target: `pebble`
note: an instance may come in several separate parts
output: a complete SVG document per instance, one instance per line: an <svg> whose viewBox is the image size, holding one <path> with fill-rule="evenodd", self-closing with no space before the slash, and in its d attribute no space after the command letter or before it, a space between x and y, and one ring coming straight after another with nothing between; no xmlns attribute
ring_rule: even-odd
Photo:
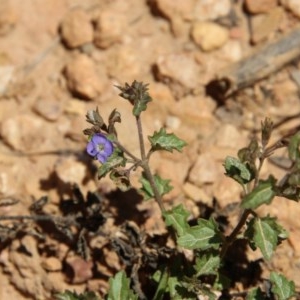
<svg viewBox="0 0 300 300"><path fill-rule="evenodd" d="M92 100L98 97L103 91L105 87L105 83L107 79L104 73L97 72L95 65L92 59L87 56L83 54L78 54L69 62L65 68L64 74L66 78L68 87L71 93L84 99Z"/></svg>
<svg viewBox="0 0 300 300"><path fill-rule="evenodd" d="M269 35L273 33L279 28L280 24L284 17L284 9L281 7L277 7L268 12L269 13L264 16L262 16L252 17L251 23L253 24L252 28L253 28L252 36L251 38L253 43L257 43L262 41L266 39Z"/></svg>
<svg viewBox="0 0 300 300"><path fill-rule="evenodd" d="M177 1L171 0L156 0L155 3L156 8L165 16L170 20L173 21L179 16L183 19L186 20L191 20L193 17L193 13L195 4L194 0Z"/></svg>
<svg viewBox="0 0 300 300"><path fill-rule="evenodd" d="M70 48L75 48L91 42L93 41L93 27L89 18L86 12L81 8L77 8L72 10L68 13L64 19L61 24L61 32L62 38L66 45Z"/></svg>
<svg viewBox="0 0 300 300"><path fill-rule="evenodd" d="M72 269L73 273L72 283L75 284L83 283L85 282L93 276L93 272L92 269L93 265L92 261L87 261L80 257L71 256L66 259L66 264Z"/></svg>
<svg viewBox="0 0 300 300"><path fill-rule="evenodd" d="M81 162L80 162L74 157L69 157L63 159L58 162L55 168L55 171L59 179L64 183L75 183L81 185L86 175L86 169L85 165Z"/></svg>
<svg viewBox="0 0 300 300"><path fill-rule="evenodd" d="M286 8L292 12L293 14L299 18L300 18L300 5L299 0L281 0L281 4Z"/></svg>
<svg viewBox="0 0 300 300"><path fill-rule="evenodd" d="M200 76L200 71L199 67L193 57L184 53L179 54L175 54L163 55L159 57L156 64L158 73L158 77L164 81L168 81L169 80L173 82L178 83L187 89L192 89L197 87L198 83L198 76Z"/></svg>
<svg viewBox="0 0 300 300"><path fill-rule="evenodd" d="M56 101L52 101L48 99L38 99L35 103L33 107L33 109L34 111L45 119L49 121L56 121L60 116L62 112L62 109L60 104Z"/></svg>
<svg viewBox="0 0 300 300"><path fill-rule="evenodd" d="M42 267L47 271L53 272L62 270L62 263L58 258L54 257L46 257L41 263Z"/></svg>
<svg viewBox="0 0 300 300"><path fill-rule="evenodd" d="M189 182L185 182L183 186L183 191L187 197L188 197L196 202L200 202L204 203L208 205L211 205L213 199L207 195L205 191L197 186Z"/></svg>
<svg viewBox="0 0 300 300"><path fill-rule="evenodd" d="M47 137L45 130L43 130L44 124L42 120L37 117L30 115L21 115L13 117L7 119L2 122L1 129L1 135L3 139L11 148L15 150L25 151L34 151L41 150L41 145L45 145ZM44 134L36 134L39 132L44 132Z"/></svg>
<svg viewBox="0 0 300 300"><path fill-rule="evenodd" d="M245 0L245 6L248 11L253 14L266 13L268 12L277 6L278 1L276 0L265 0L261 1L253 0ZM299 2L296 0L298 3L299 6Z"/></svg>
<svg viewBox="0 0 300 300"><path fill-rule="evenodd" d="M121 41L122 36L126 27L126 19L124 14L116 11L112 9L107 9L102 11L101 11L95 23L96 23L94 37L94 43L97 47L102 48L107 48L117 42Z"/></svg>
<svg viewBox="0 0 300 300"><path fill-rule="evenodd" d="M224 27L212 22L198 22L198 21L193 24L191 34L194 41L197 45L201 47L202 50L208 52L219 48L226 44L229 38L229 30Z"/></svg>
<svg viewBox="0 0 300 300"><path fill-rule="evenodd" d="M4 1L0 1L0 36L2 36L8 34L15 26L18 20L18 17L16 9L13 6L11 1L6 0Z"/></svg>
<svg viewBox="0 0 300 300"><path fill-rule="evenodd" d="M7 88L13 77L14 71L15 71L15 67L11 65L0 65L0 95L4 94L7 89Z"/></svg>
<svg viewBox="0 0 300 300"><path fill-rule="evenodd" d="M223 176L220 180L220 177L219 180L215 181L213 190L213 194L221 208L224 208L229 204L240 201L240 198L242 190L241 186L234 180L231 178L224 175Z"/></svg>
<svg viewBox="0 0 300 300"><path fill-rule="evenodd" d="M227 16L230 12L231 8L231 1L229 0L196 0L196 3L193 10L194 14L194 19L196 20L203 21L214 20L223 17ZM185 2L183 1L178 1L181 2Z"/></svg>
<svg viewBox="0 0 300 300"><path fill-rule="evenodd" d="M204 184L210 183L214 183L219 177L219 171L218 173L219 165L215 159L210 153L206 152L199 155L194 165L190 171L188 178L189 182L190 182L198 186L202 186Z"/></svg>

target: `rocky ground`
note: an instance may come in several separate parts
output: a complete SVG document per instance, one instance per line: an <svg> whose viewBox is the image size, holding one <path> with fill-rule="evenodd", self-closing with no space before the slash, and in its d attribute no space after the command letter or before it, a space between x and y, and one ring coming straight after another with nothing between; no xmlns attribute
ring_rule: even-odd
<svg viewBox="0 0 300 300"><path fill-rule="evenodd" d="M135 128L129 104L118 97L118 90L113 86L136 80L148 83L153 101L143 119L146 135L163 126L189 143L182 154L157 153L152 162L152 168L163 177L171 179L174 189L165 199L167 207L183 202L195 217L199 216L201 203L212 207L215 198L221 210L240 199L241 189L235 182L224 176L223 161L227 155L236 155L237 150L245 145L266 116L272 118L275 123L300 112L298 72L300 65L297 60L265 79L241 91L221 104L205 94L205 86L224 68L252 53L255 49L284 35L299 24L300 6L293 0L238 1L222 0L188 0L184 1L164 0L101 0L25 0L6 0L0 2L0 216L30 215L29 207L35 200L47 195L50 201L45 207L46 213L59 214L61 201L70 197L70 185L76 183L84 193L97 190L103 196L116 190L108 178L97 181L93 163L84 153L86 141L81 131L88 126L85 121L86 110L97 107L103 116L107 116L116 107L122 115L122 124L118 124L119 139L134 153L139 153ZM105 292L108 284L106 280L120 269L120 263L115 253L99 239L91 239L91 247L100 249L102 255L99 261L84 260L67 244L58 242L51 234L44 236L32 222L26 221L20 230L11 230L9 238L2 227L13 221L1 221L0 233L2 242L5 236L8 242L1 246L0 299L50 299L52 292L67 289L81 291L89 289ZM299 203L276 198L274 205L261 208L260 213L275 215L279 221L290 233L289 240L281 245L271 262L263 267L264 277L271 270L280 271L295 282L300 290L300 240ZM107 226L113 228L117 217L121 220L132 219L138 223L141 229L151 233L161 233L163 228L159 210L155 202L132 202L130 198L114 191L114 199L105 201L106 211L110 215ZM275 130L273 139L277 141L285 132L300 125L299 117L284 123ZM267 162L261 173L265 177L271 172L280 178L285 170ZM261 254L249 251L249 257L256 260ZM236 213L232 218L233 224L236 220ZM132 181L138 186L135 176ZM15 205L4 205L16 201Z"/></svg>

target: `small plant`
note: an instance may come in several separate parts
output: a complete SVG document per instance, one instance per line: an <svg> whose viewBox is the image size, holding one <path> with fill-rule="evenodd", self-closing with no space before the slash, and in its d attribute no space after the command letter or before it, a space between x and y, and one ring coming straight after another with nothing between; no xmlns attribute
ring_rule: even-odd
<svg viewBox="0 0 300 300"><path fill-rule="evenodd" d="M142 124L142 114L151 100L147 85L135 80L131 85L127 84L116 87L121 91L120 96L128 101L133 107L132 113L136 121L140 152L140 156L136 157L121 144L114 124L121 121L121 115L116 109L112 111L106 124L98 109L87 112L87 121L94 126L83 131L88 137L87 152L101 163L98 172L99 179L107 175L123 190L130 188L130 173L138 168L142 168L141 186L140 191L146 199L153 198L158 204L169 233L168 238L173 238L176 246L172 248L151 242L136 228L130 227L125 230L130 238L127 246L132 256L125 255L123 242L115 240L114 248L128 267L109 280L110 288L106 299L112 300L123 299L210 299L234 299L229 288L235 282L228 271L238 263L238 255L232 254L241 245L248 245L253 249L259 248L266 262L270 260L277 246L288 237L287 231L277 222L276 218L268 215L261 217L255 212L259 206L271 203L276 195L290 200L299 201L300 191L300 133L296 134L288 140L282 140L272 145L268 145L274 125L268 117L262 123L260 140L253 139L248 146L238 151L237 157L226 157L224 164L226 174L243 187L243 196L239 204L242 211L239 220L229 235L225 235L221 224L213 217L191 220L189 212L181 204L167 211L162 197L172 189L169 180L152 173L150 166L150 158L156 151L181 151L187 144L175 135L168 132L163 128L149 136L150 150L145 148ZM237 295L249 300L256 299L290 299L296 295L294 283L278 273L272 272L267 284L254 287ZM266 179L260 179L260 172L265 160L281 147L287 147L291 166L287 174L279 181L271 175ZM145 284L141 282L139 276L144 269L153 273L144 275L155 289L151 296L146 295L143 289ZM192 250L194 259L190 260L185 257L183 249ZM207 298L198 298L200 294Z"/></svg>

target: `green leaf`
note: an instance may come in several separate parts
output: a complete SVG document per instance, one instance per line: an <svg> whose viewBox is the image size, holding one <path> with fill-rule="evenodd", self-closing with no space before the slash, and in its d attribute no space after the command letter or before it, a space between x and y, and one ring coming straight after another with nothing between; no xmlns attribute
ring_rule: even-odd
<svg viewBox="0 0 300 300"><path fill-rule="evenodd" d="M258 186L253 189L253 191L246 195L242 201L241 206L246 209L255 209L261 205L264 204L269 204L275 196L274 185L275 185L275 181L274 177L270 176L268 180L262 181L259 182Z"/></svg>
<svg viewBox="0 0 300 300"><path fill-rule="evenodd" d="M110 288L109 289L108 296L107 300L121 300L119 299L138 300L138 296L134 294L134 293L130 288L130 281L126 276L125 271L121 271L116 274L114 278L110 278L109 281Z"/></svg>
<svg viewBox="0 0 300 300"><path fill-rule="evenodd" d="M113 153L104 164L101 165L98 170L98 179L99 179L105 176L112 170L117 167L121 166L125 166L127 161L123 154L119 149L115 148L114 152Z"/></svg>
<svg viewBox="0 0 300 300"><path fill-rule="evenodd" d="M159 132L154 132L153 136L149 136L148 138L152 146L152 151L161 150L165 150L171 152L174 150L181 152L183 147L187 145L188 144L184 141L178 138L175 134L171 133L171 134L166 133L166 130L162 127Z"/></svg>
<svg viewBox="0 0 300 300"><path fill-rule="evenodd" d="M190 228L189 224L187 222L187 218L189 217L190 213L185 209L184 208L182 204L180 204L171 210L164 213L165 222L167 226L173 226L177 232L178 235L180 236L184 234L188 228Z"/></svg>
<svg viewBox="0 0 300 300"><path fill-rule="evenodd" d="M168 269L166 266L163 271L159 271L159 275L160 275L158 279L158 283L159 283L154 296L153 299L154 300L161 300L164 298L164 294L165 294L168 287L169 275ZM156 277L158 277L158 274L156 274Z"/></svg>
<svg viewBox="0 0 300 300"><path fill-rule="evenodd" d="M220 258L219 253L218 253L214 251L210 251L209 253L204 253L199 257L196 258L196 264L194 267L197 273L196 275L197 277L201 275L207 275L211 274L213 275L217 273L217 269L219 268L220 264Z"/></svg>
<svg viewBox="0 0 300 300"><path fill-rule="evenodd" d="M154 180L155 184L157 187L158 191L161 196L171 191L173 187L170 184L170 180L166 179L166 180L161 178L159 175L154 175ZM140 190L143 195L144 195L144 199L147 200L151 198L154 198L154 193L152 189L151 185L149 181L145 176L144 173L140 180L142 187Z"/></svg>
<svg viewBox="0 0 300 300"><path fill-rule="evenodd" d="M281 232L278 232L278 227L276 224L275 219L270 217L260 218L256 217L251 220L248 224L247 234L250 241L254 242L255 247L258 247L261 251L265 259L268 260L270 259L278 243L278 237Z"/></svg>
<svg viewBox="0 0 300 300"><path fill-rule="evenodd" d="M260 288L254 288L250 290L247 295L246 300L266 300L266 298L265 298L263 293Z"/></svg>
<svg viewBox="0 0 300 300"><path fill-rule="evenodd" d="M179 245L185 248L190 249L199 249L204 250L210 248L217 248L222 241L221 233L220 232L215 221L212 218L208 220L202 219L198 219L198 225L191 227L184 232L184 234L179 237L177 241Z"/></svg>
<svg viewBox="0 0 300 300"><path fill-rule="evenodd" d="M225 160L224 166L226 171L225 175L226 175L232 178L238 182L238 183L243 184L250 182L253 178L253 175L249 169L246 164L242 163L238 158L227 156Z"/></svg>
<svg viewBox="0 0 300 300"><path fill-rule="evenodd" d="M100 299L95 293L91 291L85 292L82 294L77 294L76 292L72 292L68 290L64 291L66 292L60 293L55 295L56 300L100 300Z"/></svg>
<svg viewBox="0 0 300 300"><path fill-rule="evenodd" d="M300 133L297 133L290 139L288 148L289 154L289 158L294 162L299 161L300 155L299 149L300 141Z"/></svg>
<svg viewBox="0 0 300 300"><path fill-rule="evenodd" d="M295 296L295 283L292 281L287 280L283 275L272 272L270 276L270 280L272 283L272 292L277 295L279 300L287 300L294 296Z"/></svg>

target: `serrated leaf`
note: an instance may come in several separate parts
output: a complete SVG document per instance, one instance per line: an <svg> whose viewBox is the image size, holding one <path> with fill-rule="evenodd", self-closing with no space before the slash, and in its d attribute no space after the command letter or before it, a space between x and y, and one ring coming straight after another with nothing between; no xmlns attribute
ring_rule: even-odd
<svg viewBox="0 0 300 300"><path fill-rule="evenodd" d="M55 295L56 300L100 300L100 299L95 293L91 291L85 292L82 294L77 294L76 292L72 292L68 290L64 291L66 292L60 293Z"/></svg>
<svg viewBox="0 0 300 300"><path fill-rule="evenodd" d="M166 130L162 127L159 132L154 132L153 136L149 136L148 138L152 146L152 151L161 150L165 150L171 152L174 150L181 152L183 147L187 145L188 144L184 141L178 138L175 134L171 133L171 134L166 133Z"/></svg>
<svg viewBox="0 0 300 300"><path fill-rule="evenodd" d="M252 239L255 244L255 246L259 248L261 251L265 259L268 260L270 259L277 245L278 239L278 235L277 228L274 228L273 220L271 220L267 217L268 218L254 218L254 222L249 223L249 227L253 225L253 237Z"/></svg>
<svg viewBox="0 0 300 300"><path fill-rule="evenodd" d="M171 191L173 187L170 184L170 180L166 179L162 179L159 175L154 175L154 181L157 187L158 191L161 196ZM151 185L148 179L143 175L140 180L141 185L142 183L142 188L140 188L141 193L144 195L144 199L147 200L153 198L154 198L154 193L152 189Z"/></svg>
<svg viewBox="0 0 300 300"><path fill-rule="evenodd" d="M238 158L227 156L225 160L224 165L226 173L225 174L230 177L237 181L238 183L243 184L250 182L253 178L253 175L249 169L246 164L242 163Z"/></svg>
<svg viewBox="0 0 300 300"><path fill-rule="evenodd" d="M242 201L241 206L246 209L255 209L261 205L264 204L270 204L270 203L275 196L276 193L275 193L274 189L275 181L274 177L270 176L268 180L264 181L260 181L257 187L254 188L253 191L248 194L244 197Z"/></svg>
<svg viewBox="0 0 300 300"><path fill-rule="evenodd" d="M295 296L295 283L292 281L287 280L283 275L275 273L276 272L271 272L270 279L273 285L272 286L272 292L277 295L279 300L287 300L294 296Z"/></svg>
<svg viewBox="0 0 300 300"><path fill-rule="evenodd" d="M106 162L99 167L98 172L98 179L99 179L105 176L112 170L117 167L124 166L126 165L126 158L124 157L122 152L116 148L115 149L112 155L108 158Z"/></svg>
<svg viewBox="0 0 300 300"><path fill-rule="evenodd" d="M251 289L248 293L246 297L246 300L266 300L266 298L265 298L263 293L260 288L255 288Z"/></svg>
<svg viewBox="0 0 300 300"><path fill-rule="evenodd" d="M218 267L219 269L220 263L220 258L219 253L214 252L211 252L207 253L203 253L201 256L196 258L194 269L195 269L197 273L196 274L197 277L201 275L207 275L212 274L212 275L216 274Z"/></svg>
<svg viewBox="0 0 300 300"><path fill-rule="evenodd" d="M171 210L164 213L165 222L167 226L173 226L179 236L183 234L189 227L189 225L187 222L187 218L189 217L190 213L185 209L184 208L182 204L180 204Z"/></svg>
<svg viewBox="0 0 300 300"><path fill-rule="evenodd" d="M198 221L198 225L191 227L185 231L183 235L180 236L177 240L178 245L188 249L199 249L204 250L210 248L217 248L222 241L221 234L214 220L211 218L210 220L200 219Z"/></svg>
<svg viewBox="0 0 300 300"><path fill-rule="evenodd" d="M107 300L118 300L123 299L134 300L138 300L138 296L134 294L134 293L130 288L130 281L126 276L125 271L121 271L116 274L114 278L110 278L109 281L109 286L110 286Z"/></svg>
<svg viewBox="0 0 300 300"><path fill-rule="evenodd" d="M140 98L136 101L134 101L133 114L134 116L138 116L142 113L141 112L146 110L147 108L147 104L152 101L152 99L147 92L146 94L142 95L144 96Z"/></svg>

